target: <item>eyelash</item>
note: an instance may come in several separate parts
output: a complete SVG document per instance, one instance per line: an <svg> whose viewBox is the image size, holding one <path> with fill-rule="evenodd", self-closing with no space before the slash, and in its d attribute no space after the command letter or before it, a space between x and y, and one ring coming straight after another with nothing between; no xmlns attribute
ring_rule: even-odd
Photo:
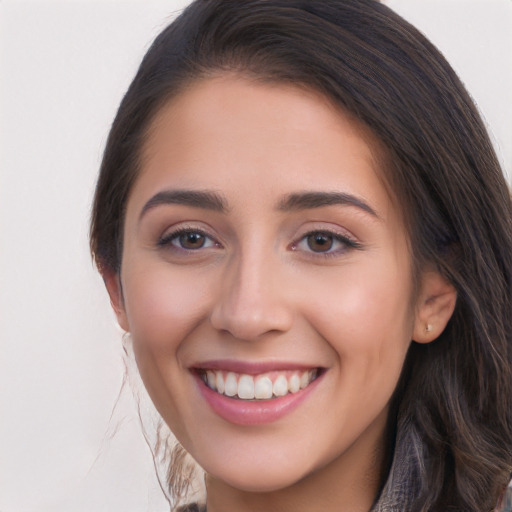
<svg viewBox="0 0 512 512"><path fill-rule="evenodd" d="M316 235L325 236L333 239L333 243L339 243L344 247L333 250L330 248L326 251L315 251L311 249L307 251L312 257L319 258L328 258L336 257L352 249L362 249L362 244L352 238L332 230L319 229L312 230L304 234L296 241L292 243L290 247L292 251L297 251L301 243L307 243L307 238ZM184 235L198 234L213 244L207 248L213 247L222 248L221 244L215 240L212 236L202 229L190 227L182 227L163 236L157 242L158 247L163 248L171 247L176 250L190 253L206 248L203 246L193 249L176 246L173 241Z"/></svg>
<svg viewBox="0 0 512 512"><path fill-rule="evenodd" d="M343 235L333 230L319 229L312 230L302 235L299 240L291 245L291 250L296 251L301 243L307 243L307 239L311 236L315 235L326 236L333 239L333 243L340 243L343 247L334 250L328 249L328 251L320 251L316 252L311 249L307 251L311 257L328 258L337 257L353 249L362 249L362 244L346 235Z"/></svg>
<svg viewBox="0 0 512 512"><path fill-rule="evenodd" d="M175 245L173 241L184 235L196 234L200 235L209 240L213 242L213 246L217 247L221 247L221 244L215 241L212 236L202 229L189 227L183 227L161 237L158 241L157 246L163 248L171 246L175 249L190 252L194 252L199 249L203 249L205 247L200 247L196 249L189 249Z"/></svg>

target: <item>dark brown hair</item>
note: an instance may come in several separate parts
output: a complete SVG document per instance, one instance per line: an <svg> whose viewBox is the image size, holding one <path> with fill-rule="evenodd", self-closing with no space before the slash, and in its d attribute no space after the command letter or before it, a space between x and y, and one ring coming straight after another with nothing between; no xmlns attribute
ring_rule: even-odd
<svg viewBox="0 0 512 512"><path fill-rule="evenodd" d="M91 248L100 270L119 271L122 264L123 226L127 200L139 171L139 157L148 127L161 105L192 82L224 72L237 72L260 80L289 83L317 90L366 125L387 150L386 178L406 217L416 272L429 266L438 270L455 286L458 296L456 310L444 333L435 342L424 345L412 343L395 396L390 421L395 440L393 460L374 510L483 512L493 509L512 472L512 209L507 185L478 111L453 70L434 46L413 27L388 8L374 0L197 0L154 41L122 102L108 138L94 201L91 229Z"/></svg>

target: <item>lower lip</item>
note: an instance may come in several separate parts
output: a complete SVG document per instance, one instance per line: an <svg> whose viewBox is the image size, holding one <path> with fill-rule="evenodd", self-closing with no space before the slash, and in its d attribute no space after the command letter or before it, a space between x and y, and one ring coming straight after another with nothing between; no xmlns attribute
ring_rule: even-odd
<svg viewBox="0 0 512 512"><path fill-rule="evenodd" d="M267 400L254 400L254 401L235 399L220 394L208 387L197 373L195 376L198 383L199 389L203 397L216 414L225 420L231 423L245 426L266 424L276 421L290 413L300 405L311 393L315 389L322 378L323 374L318 377L305 388L295 393L290 393L284 396Z"/></svg>

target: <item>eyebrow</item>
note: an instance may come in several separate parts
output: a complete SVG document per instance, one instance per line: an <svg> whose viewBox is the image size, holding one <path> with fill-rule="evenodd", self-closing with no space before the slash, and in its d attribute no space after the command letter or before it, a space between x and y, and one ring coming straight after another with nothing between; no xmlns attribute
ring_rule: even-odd
<svg viewBox="0 0 512 512"><path fill-rule="evenodd" d="M351 194L336 192L326 192L319 191L315 192L306 192L294 193L286 196L279 201L277 209L284 212L318 208L326 206L337 205L353 206L377 218L380 218L376 211L362 199ZM229 210L227 202L222 196L215 192L211 191L185 190L165 190L156 194L147 201L141 211L139 219L143 217L146 212L160 205L176 204L209 210L221 213L225 213Z"/></svg>
<svg viewBox="0 0 512 512"><path fill-rule="evenodd" d="M165 190L156 194L147 201L141 211L139 218L142 218L145 213L151 209L161 205L174 204L183 205L217 212L224 213L228 210L226 201L217 193L210 191L182 190Z"/></svg>
<svg viewBox="0 0 512 512"><path fill-rule="evenodd" d="M278 209L281 211L295 211L299 210L319 208L332 205L344 205L356 207L377 218L380 218L375 210L363 200L351 194L336 192L305 192L303 193L295 193L285 197L279 202Z"/></svg>

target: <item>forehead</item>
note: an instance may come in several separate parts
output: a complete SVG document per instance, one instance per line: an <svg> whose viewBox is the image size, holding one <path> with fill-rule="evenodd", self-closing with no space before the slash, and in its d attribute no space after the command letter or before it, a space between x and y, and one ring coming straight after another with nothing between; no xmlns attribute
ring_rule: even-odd
<svg viewBox="0 0 512 512"><path fill-rule="evenodd" d="M193 188L198 186L218 190L227 194L251 196L260 191L288 193L292 191L338 189L342 192L356 193L365 199L376 201L386 214L389 207L388 196L380 167L382 148L369 129L316 92L289 85L259 82L238 76L229 75L197 81L162 107L150 125L141 156L141 174L136 185L137 192L147 196L156 193L159 187Z"/></svg>

